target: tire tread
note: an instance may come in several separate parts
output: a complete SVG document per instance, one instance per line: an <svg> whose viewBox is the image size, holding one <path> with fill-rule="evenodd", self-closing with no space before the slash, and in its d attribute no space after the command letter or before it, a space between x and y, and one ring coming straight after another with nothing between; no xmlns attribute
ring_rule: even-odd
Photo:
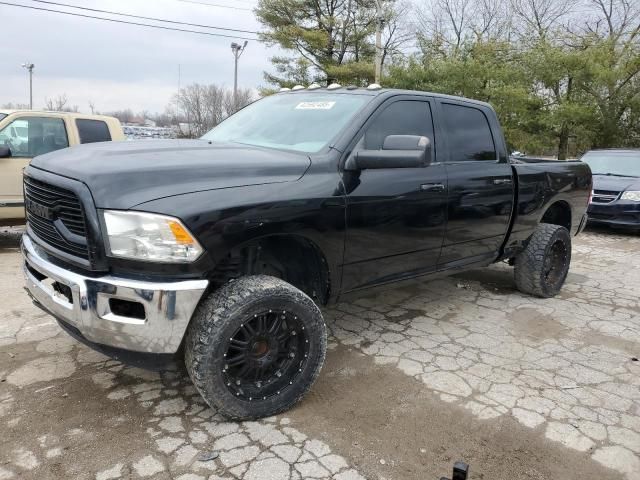
<svg viewBox="0 0 640 480"><path fill-rule="evenodd" d="M568 255L567 264L570 264L571 250L571 244L569 232L565 227L553 224L541 223L536 229L529 241L526 248L516 256L514 272L515 282L518 289L522 292L544 298L549 298L554 296L558 293L564 282L564 278L557 289L550 289L543 281L543 271L544 261L547 254L547 250L552 243L554 238L560 236L565 237L568 249Z"/></svg>
<svg viewBox="0 0 640 480"><path fill-rule="evenodd" d="M209 405L232 420L251 420L280 413L289 409L304 397L319 375L326 353L326 328L320 311L316 304L304 293L290 284L275 277L264 275L242 277L228 283L204 299L200 304L188 329L185 345L185 365L195 387ZM270 410L266 413L250 413L237 402L230 401L225 395L220 395L212 387L209 357L211 346L223 341L222 332L225 322L235 314L240 307L256 299L265 297L285 299L303 305L319 322L317 336L319 341L317 358L307 360L315 363L311 377L301 385L292 385L299 390L293 398Z"/></svg>

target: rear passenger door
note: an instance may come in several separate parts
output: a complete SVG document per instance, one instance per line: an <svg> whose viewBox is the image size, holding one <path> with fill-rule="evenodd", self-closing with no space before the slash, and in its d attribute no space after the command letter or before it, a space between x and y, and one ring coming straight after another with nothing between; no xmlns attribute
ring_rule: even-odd
<svg viewBox="0 0 640 480"><path fill-rule="evenodd" d="M445 162L448 181L447 204L448 218L439 268L448 268L477 262L488 263L496 257L508 229L514 200L514 183L505 145L497 119L491 109L483 105L446 99L440 99L438 105L440 122L447 144L448 155Z"/></svg>

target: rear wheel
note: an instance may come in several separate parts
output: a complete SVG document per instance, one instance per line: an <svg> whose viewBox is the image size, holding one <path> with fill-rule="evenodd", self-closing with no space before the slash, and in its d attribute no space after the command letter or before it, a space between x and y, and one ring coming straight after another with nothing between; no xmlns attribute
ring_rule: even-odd
<svg viewBox="0 0 640 480"><path fill-rule="evenodd" d="M571 239L568 230L564 227L545 223L539 225L529 241L527 247L515 258L515 279L518 289L524 293L546 298L555 296L563 286L569 269L571 257Z"/></svg>
<svg viewBox="0 0 640 480"><path fill-rule="evenodd" d="M288 283L274 277L260 275L244 277L229 283L203 300L195 313L187 334L185 349L185 364L192 380L207 403L221 413L233 419L252 419L273 415L288 409L298 402L310 388L319 374L326 352L326 329L320 310L308 296Z"/></svg>

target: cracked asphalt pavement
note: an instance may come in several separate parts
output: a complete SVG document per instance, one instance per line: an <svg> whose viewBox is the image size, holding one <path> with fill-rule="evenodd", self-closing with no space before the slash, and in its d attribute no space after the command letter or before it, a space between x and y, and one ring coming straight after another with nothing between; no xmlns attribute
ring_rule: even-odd
<svg viewBox="0 0 640 480"><path fill-rule="evenodd" d="M463 459L471 464L471 478L487 480L540 479L640 479L640 236L593 229L575 239L571 272L559 297L537 300L516 291L509 266L503 264L343 303L324 311L330 333L329 350L324 370L308 397L288 413L256 422L229 422L205 405L182 370L157 373L124 366L77 343L59 329L54 320L33 306L22 289L21 259L18 248L20 228L0 229L0 433L0 479L254 479L436 479L450 474L453 461Z"/></svg>

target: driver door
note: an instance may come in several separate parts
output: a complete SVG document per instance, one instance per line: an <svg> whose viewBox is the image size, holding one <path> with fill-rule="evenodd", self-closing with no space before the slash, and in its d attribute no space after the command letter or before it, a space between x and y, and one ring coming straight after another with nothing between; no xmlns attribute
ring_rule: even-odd
<svg viewBox="0 0 640 480"><path fill-rule="evenodd" d="M388 135L408 135L429 137L432 148L432 161L427 167L413 168L389 168L342 172L344 185L347 196L347 229L343 275L343 288L344 292L418 276L436 269L442 245L446 222L447 182L445 169L440 160L441 150L432 117L432 102L428 97L416 96L395 97L379 107L364 127L350 155L354 155L358 150L380 150Z"/></svg>
<svg viewBox="0 0 640 480"><path fill-rule="evenodd" d="M22 172L33 157L69 146L65 125L63 119L43 116L24 116L17 115L10 118L8 123L0 128L0 144L9 147L11 153L10 157L0 158L0 208L0 219L14 219L24 217L24 205L22 181Z"/></svg>

